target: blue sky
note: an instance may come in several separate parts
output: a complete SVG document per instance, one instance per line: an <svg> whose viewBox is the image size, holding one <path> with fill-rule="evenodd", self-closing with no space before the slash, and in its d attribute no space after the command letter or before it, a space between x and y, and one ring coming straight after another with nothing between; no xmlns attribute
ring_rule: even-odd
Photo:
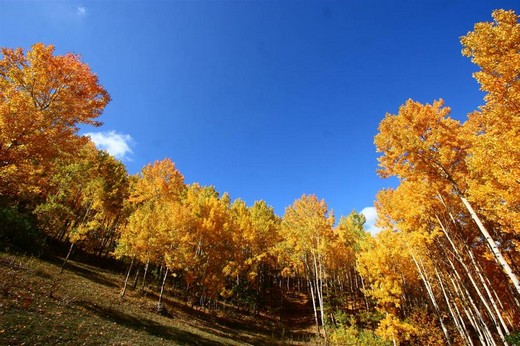
<svg viewBox="0 0 520 346"><path fill-rule="evenodd" d="M476 69L467 58L461 57L459 37L471 30L476 21L491 21L491 10L500 8L520 10L519 1L186 1L0 1L0 46L29 48L36 41L55 45L57 53L74 52L89 64L113 99L100 119L104 124L100 129L84 128L82 133L103 132L94 135L98 144L108 146L127 166L130 173L137 173L145 164L170 156L189 182L213 185L221 192L229 192L232 198L241 198L251 205L255 200L264 199L282 216L285 208L304 193L313 193L326 200L337 216L372 206L377 191L396 182L376 177L377 157L373 141L379 123L387 112L394 113L409 97L423 103L443 98L452 109L452 117L464 120L466 114L482 104L482 95L471 75Z"/></svg>

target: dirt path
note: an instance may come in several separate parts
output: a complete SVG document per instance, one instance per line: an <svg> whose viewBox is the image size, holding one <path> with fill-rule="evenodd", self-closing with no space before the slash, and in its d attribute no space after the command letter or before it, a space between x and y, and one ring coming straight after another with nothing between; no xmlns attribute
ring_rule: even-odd
<svg viewBox="0 0 520 346"><path fill-rule="evenodd" d="M285 295L282 318L282 321L287 330L288 335L291 339L299 341L307 341L314 336L316 331L315 327L314 314L311 303L308 296L299 292L290 292Z"/></svg>

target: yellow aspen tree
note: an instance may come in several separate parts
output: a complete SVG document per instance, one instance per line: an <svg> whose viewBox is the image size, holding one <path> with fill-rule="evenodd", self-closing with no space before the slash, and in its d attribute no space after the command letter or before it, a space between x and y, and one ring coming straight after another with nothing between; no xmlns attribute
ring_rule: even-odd
<svg viewBox="0 0 520 346"><path fill-rule="evenodd" d="M331 294L331 301L341 302L343 299L347 299L347 308L350 304L352 309L356 309L359 298L365 298L361 295L362 283L356 268L356 256L361 249L361 245L369 235L364 231L365 216L354 211L347 216L340 218L337 227L334 228L334 236L329 248L329 253L327 257L330 278L329 283L333 288L335 293ZM364 299L365 306L368 306L366 299ZM341 309L341 304L335 307Z"/></svg>
<svg viewBox="0 0 520 346"><path fill-rule="evenodd" d="M232 236L233 242L237 247L237 252L229 254L228 262L224 270L224 274L234 283L235 288L239 288L244 285L244 282L250 274L254 276L251 269L251 260L253 252L252 245L250 241L251 236L254 232L249 209L243 200L237 199L232 203L230 208L232 227Z"/></svg>
<svg viewBox="0 0 520 346"><path fill-rule="evenodd" d="M325 337L327 337L325 326L324 285L328 270L326 267L327 260L326 258L328 245L329 247L334 237L332 228L334 223L333 213L329 211L324 200L320 200L314 195L304 195L287 208L282 219L281 230L281 235L285 244L284 248L290 252L289 257L291 261L296 262L295 267L304 268L302 273L307 280L313 304L316 325L318 333L320 335L322 325Z"/></svg>
<svg viewBox="0 0 520 346"><path fill-rule="evenodd" d="M486 93L484 97L485 104L477 111L470 114L465 126L467 139L471 144L467 160L470 171L468 201L478 206L477 212L492 222L501 244L500 248L509 253L511 263L520 261L520 242L518 238L520 231L520 77L520 28L519 17L514 11L496 10L492 15L494 22L475 23L474 30L460 39L463 46L462 53L481 69L473 74L480 85L480 89Z"/></svg>
<svg viewBox="0 0 520 346"><path fill-rule="evenodd" d="M468 220L446 216L446 210L442 205L444 198L435 196L436 187L421 181L404 181L394 190L385 190L378 193L376 205L378 212L380 226L401 232L407 244L411 256L426 290L427 295L426 299L431 301L434 313L438 316L440 324L448 342L451 338L445 325L444 316L449 313L456 328L463 340L470 342L466 330L469 322L482 336L492 339L499 338L503 341L508 333L508 328L502 317L503 313L498 307L495 299L492 295L489 286L481 274L476 263L465 256L466 250L471 254L471 250L465 244L456 246L453 240L468 234L458 234L451 229L447 232L446 227L464 228ZM469 320L460 318L460 309L466 307L474 311L475 317ZM447 278L452 274L462 289L455 291ZM475 241L470 245L473 249L481 247L481 243ZM497 334L493 335L492 329L496 329ZM471 322L477 318L479 323ZM495 272L492 277L500 273ZM458 299L452 299L455 295Z"/></svg>
<svg viewBox="0 0 520 346"><path fill-rule="evenodd" d="M465 162L467 155L468 142L464 138L463 131L459 122L448 117L450 109L443 106L443 101L437 101L432 104L423 105L415 101L408 100L405 105L401 106L397 115L387 114L379 126L379 132L375 139L376 149L384 154L379 158L380 167L379 174L384 177L394 175L403 180L424 180L431 184L444 185L443 191L458 196L477 226L488 245L497 263L510 279L515 290L520 294L520 282L503 255L501 250L467 199L467 168Z"/></svg>
<svg viewBox="0 0 520 346"><path fill-rule="evenodd" d="M180 203L186 189L183 176L176 168L171 159L167 158L145 166L139 175L130 179L130 188L127 207L131 212L125 225L120 228L120 237L114 254L119 258L126 256L135 257L142 263L146 263L143 281L143 289L148 268L150 263L169 268L165 262L165 256L171 249L163 245L171 240L171 234L167 233L171 230L169 223L170 219L171 204ZM161 301L164 288L162 286L158 309L162 307ZM165 274L163 283L164 285L167 276Z"/></svg>
<svg viewBox="0 0 520 346"><path fill-rule="evenodd" d="M143 202L157 199L180 200L185 192L184 178L181 172L177 170L173 161L169 157L162 160L156 161L152 164L146 165L141 171L139 177L132 186L129 198L130 203L137 205Z"/></svg>
<svg viewBox="0 0 520 346"><path fill-rule="evenodd" d="M396 344L409 339L415 328L411 325L403 321L399 318L407 285L411 286L419 284L413 263L409 255L406 241L401 233L386 228L375 236L363 244L362 250L357 257L357 265L360 275L364 278L366 285L365 294L376 302L376 308L386 316L379 323L377 334L383 338L392 341Z"/></svg>
<svg viewBox="0 0 520 346"><path fill-rule="evenodd" d="M263 201L257 201L249 209L242 200L239 199L234 201L231 207L233 218L236 224L236 232L233 237L240 254L239 262L243 272L248 282L258 289L260 284L265 280L265 271L268 266L274 267L274 260L270 252L275 245L280 240L278 233L280 220L275 214L273 208L269 206Z"/></svg>
<svg viewBox="0 0 520 346"><path fill-rule="evenodd" d="M229 254L228 263L225 268L224 272L233 286L229 295L233 294L238 299L239 303L246 302L253 311L258 312L269 278L270 270L274 270L276 265L272 250L280 239L278 235L280 220L275 214L274 210L263 201L256 201L249 209L243 200L237 199L231 204L231 214L233 225L232 237L236 251L232 254Z"/></svg>
<svg viewBox="0 0 520 346"><path fill-rule="evenodd" d="M114 250L115 242L118 235L117 231L120 224L124 224L124 203L128 196L129 190L129 181L127 171L123 163L102 149L98 154L97 172L101 179L101 185L100 206L98 211L95 216L100 226L89 233L89 241L91 250L96 251L99 256L104 252L108 254Z"/></svg>
<svg viewBox="0 0 520 346"><path fill-rule="evenodd" d="M97 173L95 169L98 156L98 152L93 143L87 142L76 157L72 158L63 158L56 161L55 173L50 179L47 190L48 192L44 201L36 206L33 212L37 217L39 221L39 225L46 234L60 241L69 238L76 228L87 220L90 215L90 211L86 215L86 210L92 209L88 207L91 202L87 196L95 191L93 187L98 179Z"/></svg>
<svg viewBox="0 0 520 346"><path fill-rule="evenodd" d="M229 269L234 268L234 265L229 263L234 257L233 253L238 251L233 241L233 221L231 213L231 205L229 195L223 194L221 198L218 192L212 187L202 187L197 184L193 184L188 187L185 200L186 206L191 212L194 222L191 232L185 235L183 240L186 245L188 256L186 260L185 273L187 280L187 284L199 292L199 303L202 308L209 302L215 302L219 295L226 296L226 274L230 275Z"/></svg>
<svg viewBox="0 0 520 346"><path fill-rule="evenodd" d="M282 240L279 233L281 220L275 213L273 207L269 206L264 200L256 201L250 209L251 220L253 228L253 232L246 237L250 243L252 252L251 261L257 277L260 275L261 282L267 280L265 271L269 268L275 268L275 259L272 252L277 243ZM256 275L251 275L251 278Z"/></svg>

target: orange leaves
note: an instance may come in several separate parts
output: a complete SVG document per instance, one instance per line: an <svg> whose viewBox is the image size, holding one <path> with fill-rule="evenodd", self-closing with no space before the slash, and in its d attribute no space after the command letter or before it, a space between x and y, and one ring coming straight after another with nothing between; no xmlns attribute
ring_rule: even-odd
<svg viewBox="0 0 520 346"><path fill-rule="evenodd" d="M455 255L464 265L462 252L472 251L481 252L480 266L486 256L495 260L495 266L488 266L489 273L497 273L504 270L518 292L518 279L508 263L518 261L518 252L513 239L518 236L520 195L519 183L520 169L520 18L512 11L497 10L493 12L494 23L477 23L473 31L462 37L463 53L482 69L473 75L481 85L481 90L487 92L484 106L472 113L463 125L449 117L449 108L444 107L442 100L427 105L409 100L401 107L397 115L387 114L379 127L379 133L375 138L376 149L381 153L379 174L384 177L397 176L401 184L395 189L382 191L377 195L378 224L386 230L379 233L374 244L359 256L358 262L360 271L370 284L369 294L387 311L394 314L400 303L399 287L418 280L406 274L415 271L408 257L401 254L410 251L433 305L437 306L435 295L441 290L447 300L445 289L455 281L445 282L438 271L450 273L457 270L451 259L446 260L440 257ZM387 337L401 333L389 317L380 324L381 335ZM448 244L454 249L451 254L443 248ZM448 299L446 308L454 315ZM504 289L501 294L507 296L511 293ZM457 250L456 242L461 242L461 250ZM507 279L500 283L505 286L509 283ZM457 279L465 275L456 272ZM508 262L501 253L507 253ZM465 273L471 274L464 264Z"/></svg>
<svg viewBox="0 0 520 346"><path fill-rule="evenodd" d="M450 109L443 106L443 100L436 101L431 105L408 100L399 110L397 115L387 114L379 127L379 133L375 136L376 151L384 153L379 159L381 169L377 172L384 177L394 175L400 178L410 180L425 179L432 181L442 178L453 184L458 178L457 174L459 170L464 170L463 163L466 145L458 135L460 131L460 123L448 117Z"/></svg>
<svg viewBox="0 0 520 346"><path fill-rule="evenodd" d="M499 223L504 233L517 233L520 226L520 213L517 208L520 203L519 175L520 177L520 29L519 16L512 11L497 10L493 12L494 22L476 24L474 30L460 39L464 46L463 53L482 69L473 75L481 85L481 89L487 92L485 99L486 103L480 110L470 115L466 125L466 135L471 144L468 160L471 175L469 200L479 205L484 216Z"/></svg>
<svg viewBox="0 0 520 346"><path fill-rule="evenodd" d="M45 184L44 174L49 174L55 159L76 153L86 140L76 135L78 123L100 125L95 121L111 98L99 83L97 76L91 72L89 67L80 61L78 56L71 54L60 56L54 56L54 47L39 43L34 45L25 55L22 49L2 49L3 58L0 63L0 193L13 196L27 192L32 193L40 191L40 187Z"/></svg>
<svg viewBox="0 0 520 346"><path fill-rule="evenodd" d="M100 86L96 75L91 72L89 67L79 61L79 56L69 53L62 56L53 56L54 46L46 46L39 43L33 46L31 51L27 52L27 57L23 74L23 79L19 78L21 89L31 98L36 109L42 111L48 111L50 115L58 110L62 112L62 118L54 119L50 116L45 116L46 120L70 125L77 122L96 124L93 119L100 115L103 109L110 100L108 93Z"/></svg>
<svg viewBox="0 0 520 346"><path fill-rule="evenodd" d="M503 104L514 103L518 107L520 100L520 82L518 78L520 71L520 31L519 16L512 11L497 10L492 13L494 23L476 23L474 30L460 39L464 47L462 51L463 55L470 57L473 63L480 66L481 70L473 75L481 85L481 89L489 93L485 98L488 104L497 102Z"/></svg>

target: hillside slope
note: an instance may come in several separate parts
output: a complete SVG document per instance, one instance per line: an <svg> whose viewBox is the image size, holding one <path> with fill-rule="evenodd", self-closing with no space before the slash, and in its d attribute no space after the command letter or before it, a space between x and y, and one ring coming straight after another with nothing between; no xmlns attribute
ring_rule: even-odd
<svg viewBox="0 0 520 346"><path fill-rule="evenodd" d="M34 345L52 344L99 345L276 345L286 344L296 345L308 342L310 335L300 324L297 330L292 331L279 322L277 318L263 315L252 317L231 311L225 315L200 311L171 300L166 300L167 316L155 314L155 295L149 290L143 297L135 291L129 290L123 299L119 294L123 279L121 274L82 263L71 261L60 275L60 259L43 260L31 257L0 253L0 344L5 345L29 344ZM289 321L300 316L289 316Z"/></svg>

